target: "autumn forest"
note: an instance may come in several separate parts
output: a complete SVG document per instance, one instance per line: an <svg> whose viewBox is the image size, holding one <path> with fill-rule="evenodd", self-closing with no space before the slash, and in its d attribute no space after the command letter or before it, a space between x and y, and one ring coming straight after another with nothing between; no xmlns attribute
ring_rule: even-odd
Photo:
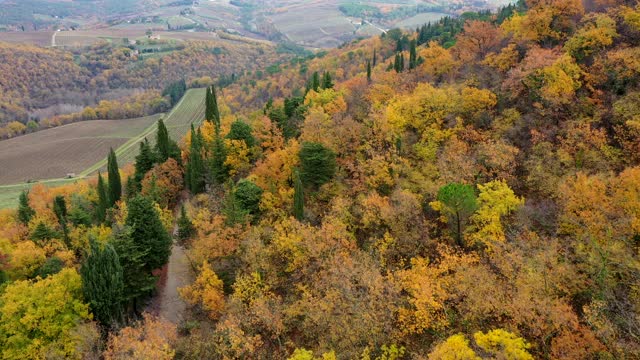
<svg viewBox="0 0 640 360"><path fill-rule="evenodd" d="M132 61L126 47L112 53L97 46L79 58L54 50L18 46L25 69L11 72L0 63L0 74L11 73L11 91L0 92L0 119L22 121L31 100L48 106L55 88L80 93L104 88L144 89L126 103L105 101L74 114L54 116L44 127L92 119L132 117L168 111L189 88L206 88L204 122L194 124L182 138L172 138L161 117L152 136L140 142L135 162L125 163L112 149L106 166L85 179L54 188L39 183L20 195L18 208L0 210L0 359L448 359L640 359L640 4L630 0L526 0L494 11L470 12L405 31L397 29L311 54L280 53L265 44L229 44L221 58L204 42L189 43L174 54L148 60L124 72L116 63ZM152 306L161 283L167 283L167 264L179 246L189 263L189 280L175 289L186 310L178 322L162 317ZM0 43L0 52L11 53L16 46ZM43 60L51 71L32 72ZM243 74L219 81L222 73Z"/></svg>

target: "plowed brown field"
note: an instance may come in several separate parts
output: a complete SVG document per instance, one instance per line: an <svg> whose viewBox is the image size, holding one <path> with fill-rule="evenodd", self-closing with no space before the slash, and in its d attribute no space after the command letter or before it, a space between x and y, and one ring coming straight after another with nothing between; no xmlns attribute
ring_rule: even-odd
<svg viewBox="0 0 640 360"><path fill-rule="evenodd" d="M105 157L111 147L115 149L138 135L157 120L159 116L151 116L142 118L123 120L100 120L75 123L18 137L0 142L0 185L54 178L63 178L69 173L79 173L96 163Z"/></svg>

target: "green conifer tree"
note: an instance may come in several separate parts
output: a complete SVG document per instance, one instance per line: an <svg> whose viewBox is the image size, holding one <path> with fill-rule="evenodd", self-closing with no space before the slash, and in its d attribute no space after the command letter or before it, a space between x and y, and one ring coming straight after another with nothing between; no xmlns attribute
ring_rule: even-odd
<svg viewBox="0 0 640 360"><path fill-rule="evenodd" d="M401 72L400 67L400 56L398 52L395 56L393 64L393 68L397 74Z"/></svg>
<svg viewBox="0 0 640 360"><path fill-rule="evenodd" d="M58 234L52 229L47 226L44 222L40 221L33 230L30 235L30 239L39 244L42 245L47 241L57 237Z"/></svg>
<svg viewBox="0 0 640 360"><path fill-rule="evenodd" d="M228 170L225 164L226 158L226 151L225 146L220 134L220 130L219 126L215 126L215 134L212 151L212 155L210 163L211 173L211 178L214 183L219 184L223 184L226 180L228 176Z"/></svg>
<svg viewBox="0 0 640 360"><path fill-rule="evenodd" d="M229 132L226 137L227 139L236 140L243 140L247 146L247 147L251 148L256 144L256 140L252 134L252 130L251 126L244 122L245 121L237 120L232 123Z"/></svg>
<svg viewBox="0 0 640 360"><path fill-rule="evenodd" d="M205 119L210 122L214 121L213 101L212 96L211 89L209 86L206 90L205 103Z"/></svg>
<svg viewBox="0 0 640 360"><path fill-rule="evenodd" d="M139 298L148 294L155 288L155 279L147 268L146 264L146 260L150 250L143 244L136 243L133 238L131 228L125 227L116 229L111 242L119 258L119 262L122 267L123 274L126 274L123 280L123 291L122 302L125 307L131 306L133 311L137 312L138 308L137 303Z"/></svg>
<svg viewBox="0 0 640 360"><path fill-rule="evenodd" d="M94 316L103 326L108 327L115 325L121 322L123 318L123 308L122 304L124 287L124 280L123 271L119 257L112 245L108 243L100 246L96 240L92 238L90 240L90 253L87 254L80 270L80 274L82 278L82 286L84 297L88 303Z"/></svg>
<svg viewBox="0 0 640 360"><path fill-rule="evenodd" d="M35 215L35 211L31 207L29 203L28 193L27 189L20 194L19 199L19 205L17 214L19 222L27 226L31 218Z"/></svg>
<svg viewBox="0 0 640 360"><path fill-rule="evenodd" d="M336 170L336 157L334 152L319 143L307 142L303 142L299 155L301 167L300 176L302 183L306 186L311 186L318 187L327 182L332 178Z"/></svg>
<svg viewBox="0 0 640 360"><path fill-rule="evenodd" d="M156 139L156 143L155 147L157 155L158 162L162 163L166 161L171 157L175 156L171 140L167 129L162 118L158 120Z"/></svg>
<svg viewBox="0 0 640 360"><path fill-rule="evenodd" d="M141 183L145 175L149 171L154 167L156 160L155 154L152 150L150 145L146 139L140 143L140 148L139 153L136 157L134 177L135 185L136 192L141 189Z"/></svg>
<svg viewBox="0 0 640 360"><path fill-rule="evenodd" d="M317 71L313 73L312 77L311 84L310 88L315 91L317 92L320 88L321 83L320 78L320 77Z"/></svg>
<svg viewBox="0 0 640 360"><path fill-rule="evenodd" d="M470 216L474 213L478 206L474 187L471 185L456 183L451 183L440 188L437 195L437 199L442 205L442 213L446 215L449 219L449 224L451 231L455 238L458 245L464 247L463 234L464 228Z"/></svg>
<svg viewBox="0 0 640 360"><path fill-rule="evenodd" d="M334 85L331 76L329 72L325 72L323 75L323 77L321 87L323 89L330 89L334 87Z"/></svg>
<svg viewBox="0 0 640 360"><path fill-rule="evenodd" d="M53 210L62 231L63 239L68 249L70 246L69 239L69 235L67 215L67 209L65 197L61 195L59 195L54 198L53 206Z"/></svg>
<svg viewBox="0 0 640 360"><path fill-rule="evenodd" d="M195 228L191 220L187 215L184 205L181 205L181 214L177 222L178 228L178 239L182 241L186 240L192 237L195 233Z"/></svg>
<svg viewBox="0 0 640 360"><path fill-rule="evenodd" d="M108 158L108 162L107 166L108 172L108 177L109 207L115 206L116 202L120 200L122 193L122 188L121 179L120 175L116 156L115 152L111 148Z"/></svg>
<svg viewBox="0 0 640 360"><path fill-rule="evenodd" d="M209 92L210 96L209 110L210 112L211 119L207 118L207 120L212 121L217 125L220 126L220 117L219 108L217 100L217 95L215 87L212 85Z"/></svg>
<svg viewBox="0 0 640 360"><path fill-rule="evenodd" d="M134 242L143 248L149 250L145 259L146 268L149 272L155 269L161 268L168 260L171 250L172 239L167 232L153 203L149 198L138 195L127 203L128 209L128 214L126 220L126 225L131 228L131 236Z"/></svg>
<svg viewBox="0 0 640 360"><path fill-rule="evenodd" d="M104 222L106 217L106 211L109 206L108 194L108 190L103 178L100 172L98 174L98 182L97 186L98 202L96 205L96 210L95 214L96 220L100 223Z"/></svg>
<svg viewBox="0 0 640 360"><path fill-rule="evenodd" d="M366 69L367 79L370 83L371 79L372 71L371 65L371 62L369 61L367 61L367 67Z"/></svg>
<svg viewBox="0 0 640 360"><path fill-rule="evenodd" d="M193 194L197 194L203 192L205 189L205 170L204 161L202 155L202 144L203 140L200 131L196 132L192 124L191 129L191 139L189 159L186 170L186 185Z"/></svg>
<svg viewBox="0 0 640 360"><path fill-rule="evenodd" d="M410 43L410 49L409 68L410 70L415 69L417 66L417 57L416 40L412 40Z"/></svg>
<svg viewBox="0 0 640 360"><path fill-rule="evenodd" d="M246 218L248 211L243 208L238 200L235 195L235 191L233 181L229 178L226 188L226 194L224 200L224 206L222 212L225 217L225 222L227 226L232 226L236 224L243 223Z"/></svg>
<svg viewBox="0 0 640 360"><path fill-rule="evenodd" d="M244 179L239 181L234 191L234 195L237 201L240 205L243 210L252 215L257 215L260 211L260 202L262 198L263 190L253 182L250 180Z"/></svg>

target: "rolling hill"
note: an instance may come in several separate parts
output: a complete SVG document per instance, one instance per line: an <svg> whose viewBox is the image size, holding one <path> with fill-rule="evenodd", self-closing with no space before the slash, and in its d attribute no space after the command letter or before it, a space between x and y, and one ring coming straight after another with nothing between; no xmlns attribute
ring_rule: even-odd
<svg viewBox="0 0 640 360"><path fill-rule="evenodd" d="M57 185L75 181L93 174L106 166L106 155L112 146L115 150L121 166L134 161L139 149L137 144L145 138L154 143L157 120L163 115L159 114L142 118L122 120L100 120L80 122L37 132L8 140L0 141L0 168L5 170L0 175L0 208L9 207L14 205L20 192L36 183L43 182ZM190 129L191 124L198 124L204 119L204 89L190 89L164 120L171 137L178 140ZM73 179L64 179L70 173L76 174Z"/></svg>

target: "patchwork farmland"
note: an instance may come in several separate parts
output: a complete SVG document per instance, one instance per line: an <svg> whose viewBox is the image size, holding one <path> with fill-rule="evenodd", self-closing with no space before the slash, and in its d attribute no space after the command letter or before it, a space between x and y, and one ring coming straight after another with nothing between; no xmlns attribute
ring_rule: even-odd
<svg viewBox="0 0 640 360"><path fill-rule="evenodd" d="M94 174L106 166L106 155L112 146L116 151L120 166L134 161L139 149L139 142L146 138L154 144L158 118L164 115L159 114L142 118L123 120L100 120L79 122L34 133L7 140L0 141L0 168L4 169L0 176L0 208L14 206L20 192L37 183L54 183L58 185ZM204 107L205 89L190 89L170 113L163 116L171 138L178 140L189 131L191 124L199 124L204 120ZM75 179L63 179L68 173L75 173Z"/></svg>

